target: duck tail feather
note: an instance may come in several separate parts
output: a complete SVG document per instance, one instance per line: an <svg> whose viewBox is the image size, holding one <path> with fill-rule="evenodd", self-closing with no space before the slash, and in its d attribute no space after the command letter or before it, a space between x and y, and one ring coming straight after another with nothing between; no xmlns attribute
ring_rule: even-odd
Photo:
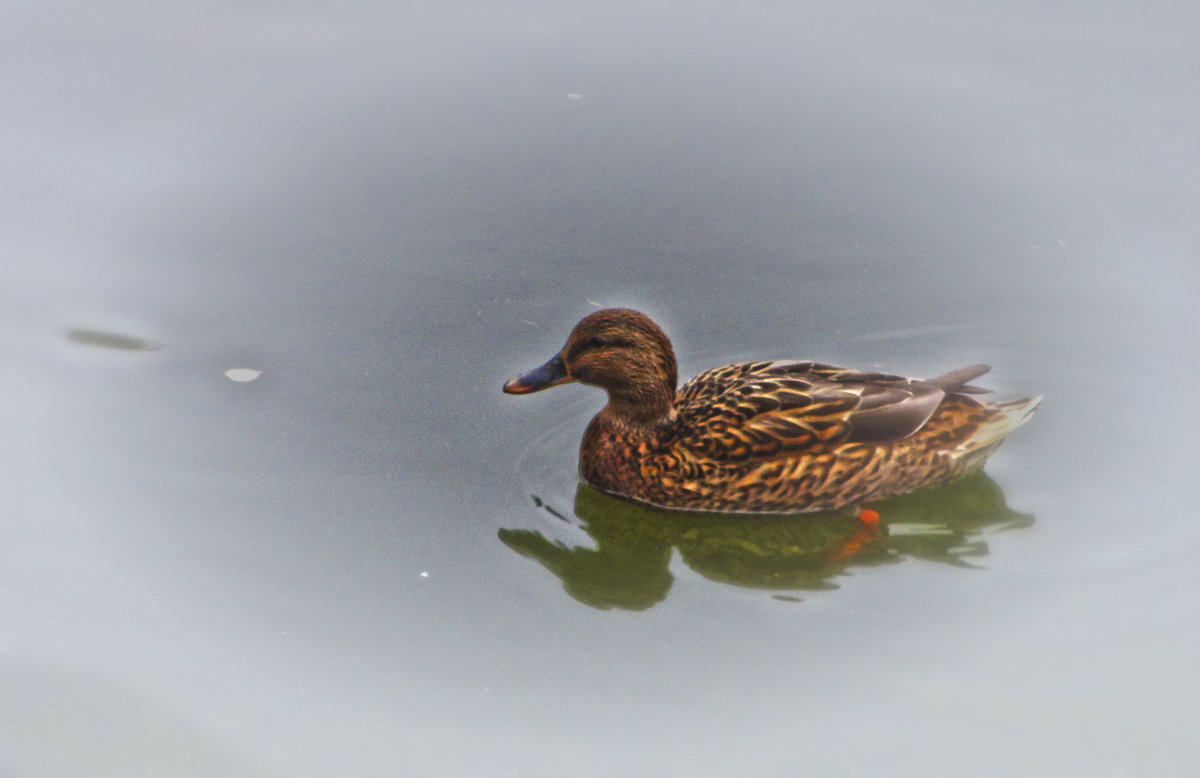
<svg viewBox="0 0 1200 778"><path fill-rule="evenodd" d="M1026 423L1037 409L1042 400L1042 395L998 403L992 406L993 413L970 438L969 445L974 448L997 444L1019 427Z"/></svg>

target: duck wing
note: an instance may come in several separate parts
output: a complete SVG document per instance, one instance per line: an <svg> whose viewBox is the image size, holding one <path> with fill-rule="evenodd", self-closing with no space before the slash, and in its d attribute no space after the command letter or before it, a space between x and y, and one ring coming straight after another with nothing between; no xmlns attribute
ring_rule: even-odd
<svg viewBox="0 0 1200 778"><path fill-rule="evenodd" d="M707 371L686 384L678 393L676 405L681 445L712 461L733 461L820 452L845 443L884 443L899 440L917 431L928 421L955 380L945 381L945 387L929 382L811 362L771 362L739 363Z"/></svg>

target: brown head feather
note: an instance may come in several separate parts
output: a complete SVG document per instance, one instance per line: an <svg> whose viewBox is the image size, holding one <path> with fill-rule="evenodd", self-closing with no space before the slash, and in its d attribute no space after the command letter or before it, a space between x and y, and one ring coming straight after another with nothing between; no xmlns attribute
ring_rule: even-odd
<svg viewBox="0 0 1200 778"><path fill-rule="evenodd" d="M581 320L572 331L562 352L563 360L571 379L605 389L609 397L609 412L624 420L639 424L651 423L663 419L669 414L675 395L677 380L676 360L670 340L655 323L643 314L631 309L615 308L597 311Z"/></svg>

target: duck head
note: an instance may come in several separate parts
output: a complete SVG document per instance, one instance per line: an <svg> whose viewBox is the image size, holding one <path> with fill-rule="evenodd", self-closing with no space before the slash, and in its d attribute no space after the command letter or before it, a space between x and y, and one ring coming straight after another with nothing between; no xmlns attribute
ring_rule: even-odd
<svg viewBox="0 0 1200 778"><path fill-rule="evenodd" d="M526 394L573 381L602 388L609 394L608 413L629 422L646 423L661 419L669 414L676 390L677 366L671 343L659 327L645 315L632 309L615 308L597 311L584 318L575 326L562 349L542 366L511 379L504 384L504 392L512 394Z"/></svg>

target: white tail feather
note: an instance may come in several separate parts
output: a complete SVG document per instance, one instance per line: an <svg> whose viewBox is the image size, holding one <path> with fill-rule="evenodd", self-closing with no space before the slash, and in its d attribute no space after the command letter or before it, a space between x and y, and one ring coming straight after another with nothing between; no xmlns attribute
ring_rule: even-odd
<svg viewBox="0 0 1200 778"><path fill-rule="evenodd" d="M1028 421L1041 402L1043 396L1039 396L995 404L994 408L1000 412L984 423L978 429L961 447L969 451L991 447L998 444L1013 431Z"/></svg>

